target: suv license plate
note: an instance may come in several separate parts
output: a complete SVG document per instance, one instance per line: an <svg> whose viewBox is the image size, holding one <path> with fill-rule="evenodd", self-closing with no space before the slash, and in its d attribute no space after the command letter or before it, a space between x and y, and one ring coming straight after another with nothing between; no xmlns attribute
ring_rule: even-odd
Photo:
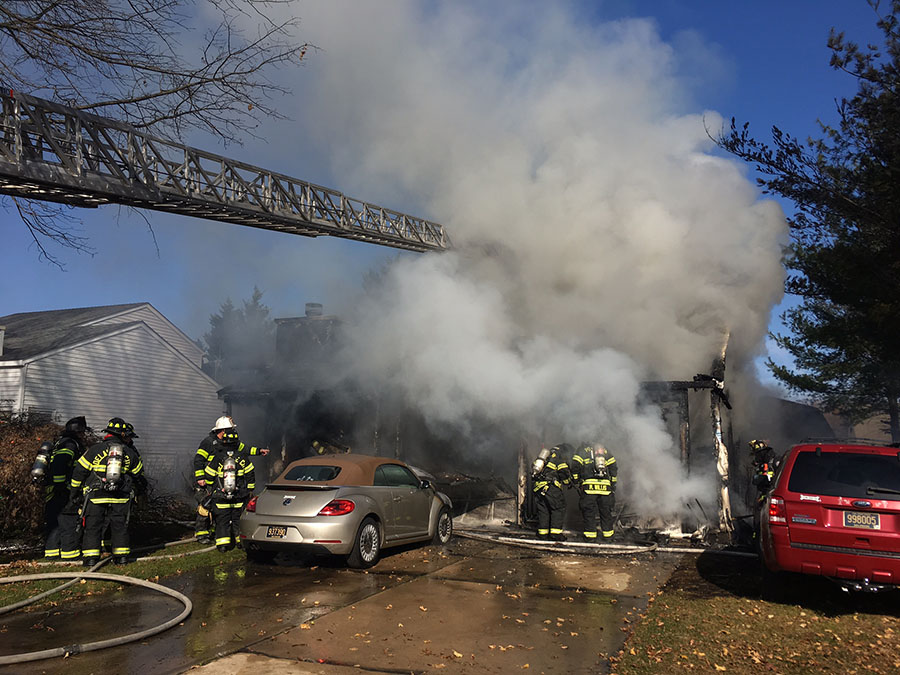
<svg viewBox="0 0 900 675"><path fill-rule="evenodd" d="M284 538L287 533L287 527L283 526L268 526L267 531L266 538Z"/></svg>
<svg viewBox="0 0 900 675"><path fill-rule="evenodd" d="M867 529L874 530L880 530L880 514L868 512L859 512L845 511L843 514L844 527Z"/></svg>

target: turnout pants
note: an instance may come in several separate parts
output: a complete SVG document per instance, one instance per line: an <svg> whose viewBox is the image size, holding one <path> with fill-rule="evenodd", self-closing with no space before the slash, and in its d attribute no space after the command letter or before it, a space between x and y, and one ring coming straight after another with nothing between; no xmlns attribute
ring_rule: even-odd
<svg viewBox="0 0 900 675"><path fill-rule="evenodd" d="M96 502L89 499L85 507L84 520L83 548L82 553L85 558L96 558L100 556L101 550L101 539L107 524L110 529L110 537L113 556L126 556L130 554L128 527L128 520L130 508L130 499L120 502Z"/></svg>
<svg viewBox="0 0 900 675"><path fill-rule="evenodd" d="M62 544L63 530L66 524L63 515L69 500L68 494L60 491L55 491L45 505L44 522L44 556L48 558L59 558L63 548ZM75 524L74 519L71 523L73 529Z"/></svg>
<svg viewBox="0 0 900 675"><path fill-rule="evenodd" d="M561 488L551 485L545 492L535 494L537 509L538 527L537 532L539 536L562 534L566 508L565 497Z"/></svg>
<svg viewBox="0 0 900 675"><path fill-rule="evenodd" d="M215 525L215 546L229 549L233 548L238 539L238 523L246 501L245 499L227 499L213 497L211 512Z"/></svg>
<svg viewBox="0 0 900 675"><path fill-rule="evenodd" d="M589 493L581 489L579 495L579 508L581 512L583 521L583 536L588 540L597 540L597 522L600 515L599 495L596 493Z"/></svg>
<svg viewBox="0 0 900 675"><path fill-rule="evenodd" d="M597 499L599 510L599 516L601 533L604 539L608 539L612 538L614 534L615 518L615 496L613 492L608 494L601 494L597 495Z"/></svg>

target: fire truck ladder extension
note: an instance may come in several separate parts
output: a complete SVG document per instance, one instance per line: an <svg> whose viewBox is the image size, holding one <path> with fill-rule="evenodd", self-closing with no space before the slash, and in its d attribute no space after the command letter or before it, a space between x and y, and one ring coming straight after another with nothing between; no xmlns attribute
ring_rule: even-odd
<svg viewBox="0 0 900 675"><path fill-rule="evenodd" d="M342 193L214 154L154 137L125 124L7 89L0 94L0 194L93 208L110 202L312 237L328 235L414 251L443 250L450 244L442 225L345 196Z"/></svg>

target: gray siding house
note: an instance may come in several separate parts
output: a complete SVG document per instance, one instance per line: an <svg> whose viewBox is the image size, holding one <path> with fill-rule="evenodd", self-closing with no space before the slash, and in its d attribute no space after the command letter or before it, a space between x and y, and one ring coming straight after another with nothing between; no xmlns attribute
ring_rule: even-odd
<svg viewBox="0 0 900 675"><path fill-rule="evenodd" d="M13 314L0 317L0 410L18 414L45 415L62 424L72 416L84 415L92 428L102 430L110 417L119 416L132 423L139 436L135 443L143 457L148 475L162 493L180 492L187 488L191 461L198 444L224 409L216 393L221 386L201 371L202 351L149 303L131 304Z"/></svg>

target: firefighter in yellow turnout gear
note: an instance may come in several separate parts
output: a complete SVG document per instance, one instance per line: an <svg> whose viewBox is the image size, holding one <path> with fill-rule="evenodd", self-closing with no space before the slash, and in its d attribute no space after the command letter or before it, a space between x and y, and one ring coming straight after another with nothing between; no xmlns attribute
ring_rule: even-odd
<svg viewBox="0 0 900 675"><path fill-rule="evenodd" d="M614 537L615 514L615 491L617 483L617 465L615 457L600 444L583 444L573 457L572 464L573 479L579 490L579 506L583 519L583 537L587 542L597 541L597 522L599 517L601 531L603 539L609 541Z"/></svg>
<svg viewBox="0 0 900 675"><path fill-rule="evenodd" d="M98 562L101 551L101 540L103 531L108 523L111 531L112 556L117 564L126 564L131 551L129 542L128 523L132 499L136 493L141 495L146 489L146 481L143 475L143 465L140 455L131 443L136 436L132 425L119 418L112 418L108 423L104 440L88 449L76 462L71 481L70 502L80 510L83 527L82 553L84 566L90 567Z"/></svg>
<svg viewBox="0 0 900 675"><path fill-rule="evenodd" d="M206 480L212 484L211 510L215 526L215 544L220 551L227 551L232 549L237 541L238 522L242 512L255 486L255 476L254 467L248 454L239 450L239 440L236 430L225 431L218 450L205 468Z"/></svg>
<svg viewBox="0 0 900 675"><path fill-rule="evenodd" d="M205 469L216 453L222 446L225 433L237 433L237 425L230 416L220 416L216 421L208 436L201 441L193 459L194 477L194 497L198 504L198 514L195 521L195 535L200 543L208 544L212 542L211 531L213 525L211 521L211 514L208 507L211 500L213 485L207 481ZM269 452L268 448L260 448L253 446L248 446L239 441L237 445L238 452L247 453L252 456L259 455L267 456Z"/></svg>
<svg viewBox="0 0 900 675"><path fill-rule="evenodd" d="M80 536L77 531L78 510L70 502L70 482L75 464L84 452L86 439L86 434L90 431L84 416L69 419L61 436L56 442L42 444L39 456L32 470L32 479L36 484L45 486L45 557L50 559L76 560L80 555Z"/></svg>
<svg viewBox="0 0 900 675"><path fill-rule="evenodd" d="M537 533L539 538L564 541L563 527L565 516L566 504L563 488L571 485L571 474L566 459L571 450L569 444L561 444L549 449L543 448L532 466L533 488L536 502L538 523Z"/></svg>

